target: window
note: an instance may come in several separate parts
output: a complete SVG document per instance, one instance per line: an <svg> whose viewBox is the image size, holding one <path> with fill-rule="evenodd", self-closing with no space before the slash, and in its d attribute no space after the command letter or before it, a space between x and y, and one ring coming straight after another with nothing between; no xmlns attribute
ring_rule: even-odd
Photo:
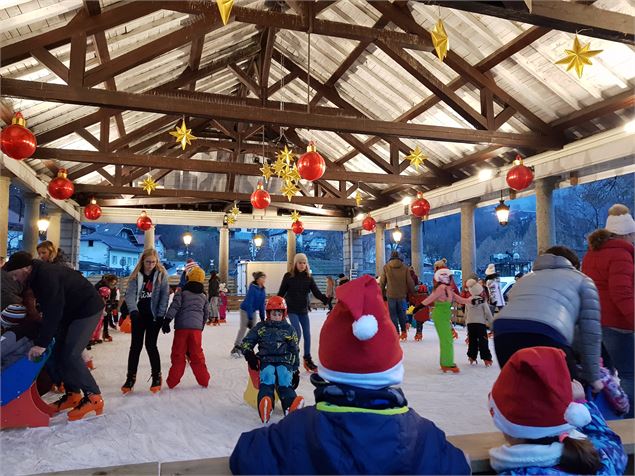
<svg viewBox="0 0 635 476"><path fill-rule="evenodd" d="M307 254L312 273L316 275L326 275L337 276L344 271L343 252L343 232L337 231L305 231L303 234L298 236L296 242L296 251Z"/></svg>
<svg viewBox="0 0 635 476"><path fill-rule="evenodd" d="M93 247L94 245L94 240L88 240L88 245L89 247Z"/></svg>
<svg viewBox="0 0 635 476"><path fill-rule="evenodd" d="M353 248L352 252L353 256L353 266L356 271L356 276L362 276L366 274L375 275L376 269L375 237L375 233L366 233L368 234L354 236L353 241Z"/></svg>
<svg viewBox="0 0 635 476"><path fill-rule="evenodd" d="M117 260L115 255L112 255L111 260L111 265L115 266L117 264Z"/></svg>
<svg viewBox="0 0 635 476"><path fill-rule="evenodd" d="M402 233L402 237L399 243L395 243L392 236L394 229L394 227L385 230L384 234L385 246L385 257L386 263L390 258L390 256L393 251L398 251L401 258L407 265L411 265L411 225L406 225L398 227Z"/></svg>
<svg viewBox="0 0 635 476"><path fill-rule="evenodd" d="M279 229L231 229L229 243L229 274L233 276L237 271L237 263L240 261L287 261L287 230ZM261 248L256 248L253 241L254 235L260 235L264 238Z"/></svg>

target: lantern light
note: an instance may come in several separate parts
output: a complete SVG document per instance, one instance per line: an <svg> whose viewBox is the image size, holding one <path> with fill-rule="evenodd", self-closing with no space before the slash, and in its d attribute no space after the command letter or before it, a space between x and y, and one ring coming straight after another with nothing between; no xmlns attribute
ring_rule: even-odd
<svg viewBox="0 0 635 476"><path fill-rule="evenodd" d="M401 230L399 229L398 225L396 225L394 231L393 229L392 236L393 240L395 243L399 243L401 241L403 234Z"/></svg>
<svg viewBox="0 0 635 476"><path fill-rule="evenodd" d="M358 213L355 218L355 220L363 220L366 215L363 213Z"/></svg>
<svg viewBox="0 0 635 476"><path fill-rule="evenodd" d="M498 221L501 226L506 226L509 221L510 207L507 205L505 203L502 196L502 190L501 192L501 196L499 204L495 209L495 211Z"/></svg>
<svg viewBox="0 0 635 476"><path fill-rule="evenodd" d="M184 243L186 247L190 245L192 241L192 234L189 232L185 232L182 238Z"/></svg>
<svg viewBox="0 0 635 476"><path fill-rule="evenodd" d="M41 217L37 222L38 231L41 233L46 233L50 225L50 220L46 217Z"/></svg>
<svg viewBox="0 0 635 476"><path fill-rule="evenodd" d="M485 181L489 180L494 177L494 169L490 168L482 168L478 173L478 177L480 181Z"/></svg>
<svg viewBox="0 0 635 476"><path fill-rule="evenodd" d="M254 246L258 249L262 247L264 240L263 236L258 234L254 236L253 241Z"/></svg>
<svg viewBox="0 0 635 476"><path fill-rule="evenodd" d="M402 202L402 204L407 206L408 204L409 206L412 201L412 198L409 196L407 196L403 198L401 202Z"/></svg>

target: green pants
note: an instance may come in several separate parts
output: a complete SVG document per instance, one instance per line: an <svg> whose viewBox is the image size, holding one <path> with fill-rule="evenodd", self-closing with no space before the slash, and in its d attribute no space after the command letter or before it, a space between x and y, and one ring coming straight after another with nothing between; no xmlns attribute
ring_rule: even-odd
<svg viewBox="0 0 635 476"><path fill-rule="evenodd" d="M451 302L436 301L431 314L439 339L440 351L440 365L444 367L451 367L455 365L454 360L453 335L452 331L451 318L452 314L451 309Z"/></svg>

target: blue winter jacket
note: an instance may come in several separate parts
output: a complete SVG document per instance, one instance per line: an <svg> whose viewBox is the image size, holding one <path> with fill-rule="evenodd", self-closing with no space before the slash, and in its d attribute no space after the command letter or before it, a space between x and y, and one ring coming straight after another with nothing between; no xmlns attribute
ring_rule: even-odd
<svg viewBox="0 0 635 476"><path fill-rule="evenodd" d="M233 474L464 474L470 474L470 467L463 452L446 441L445 434L430 421L418 415L414 410L407 407L382 410L372 410L333 405L320 401L316 406L308 407L291 413L278 423L242 434L230 458L230 468Z"/></svg>
<svg viewBox="0 0 635 476"><path fill-rule="evenodd" d="M252 319L256 310L260 311L260 320L264 320L266 316L265 311L266 291L264 287L261 287L254 283L251 283L245 298L240 305L240 309L246 312L249 319Z"/></svg>

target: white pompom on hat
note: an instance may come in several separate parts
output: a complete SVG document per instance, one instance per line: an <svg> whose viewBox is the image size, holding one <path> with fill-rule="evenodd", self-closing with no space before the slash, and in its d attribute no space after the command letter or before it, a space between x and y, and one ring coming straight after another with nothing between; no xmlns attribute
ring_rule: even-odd
<svg viewBox="0 0 635 476"><path fill-rule="evenodd" d="M378 389L401 383L403 379L403 354L395 327L390 319L378 285L373 277L366 275L336 288L337 304L329 314L320 334L319 353L319 375L329 381L365 388Z"/></svg>
<svg viewBox="0 0 635 476"><path fill-rule="evenodd" d="M628 235L635 232L635 221L631 215L629 209L625 205L619 204L615 204L609 209L605 229L616 235Z"/></svg>
<svg viewBox="0 0 635 476"><path fill-rule="evenodd" d="M487 275L492 275L496 273L495 264L491 263L487 266L485 273Z"/></svg>

